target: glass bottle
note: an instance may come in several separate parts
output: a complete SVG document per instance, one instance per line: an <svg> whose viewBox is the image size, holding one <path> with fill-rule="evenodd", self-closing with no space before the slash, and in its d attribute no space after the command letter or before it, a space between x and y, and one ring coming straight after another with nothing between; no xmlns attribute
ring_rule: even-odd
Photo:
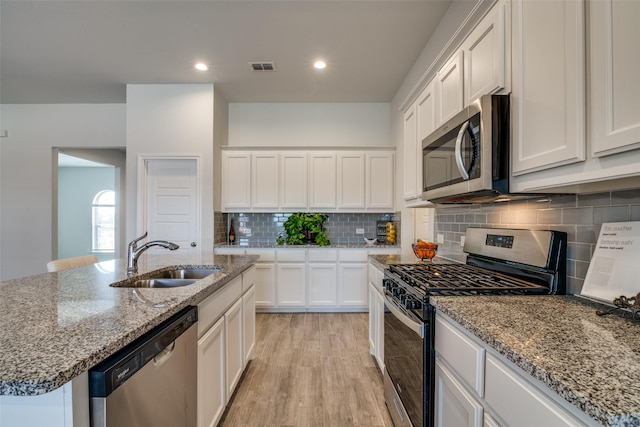
<svg viewBox="0 0 640 427"><path fill-rule="evenodd" d="M235 239L234 220L232 218L230 222L229 237L229 244L232 245L234 244L235 240Z"/></svg>

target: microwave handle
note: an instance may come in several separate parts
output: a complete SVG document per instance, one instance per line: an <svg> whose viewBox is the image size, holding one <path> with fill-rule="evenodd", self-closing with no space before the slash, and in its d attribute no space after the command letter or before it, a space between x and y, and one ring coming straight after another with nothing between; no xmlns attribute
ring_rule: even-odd
<svg viewBox="0 0 640 427"><path fill-rule="evenodd" d="M455 148L455 154L456 164L459 171L462 176L465 180L469 180L470 176L464 164L462 154L462 140L467 129L469 125L469 121L466 121L460 128L456 139Z"/></svg>

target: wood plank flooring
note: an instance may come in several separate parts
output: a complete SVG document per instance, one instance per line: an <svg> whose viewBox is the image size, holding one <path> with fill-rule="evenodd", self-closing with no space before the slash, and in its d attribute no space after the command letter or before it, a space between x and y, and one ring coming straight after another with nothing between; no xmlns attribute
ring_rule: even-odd
<svg viewBox="0 0 640 427"><path fill-rule="evenodd" d="M256 314L256 346L254 359L249 365L219 426L281 426L304 427L378 426L393 427L392 423L384 403L382 377L369 353L367 313L296 313Z"/></svg>

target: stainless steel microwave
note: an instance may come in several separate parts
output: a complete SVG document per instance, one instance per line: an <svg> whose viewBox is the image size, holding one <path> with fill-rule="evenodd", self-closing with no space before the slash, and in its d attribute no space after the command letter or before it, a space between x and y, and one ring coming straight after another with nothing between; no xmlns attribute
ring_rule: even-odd
<svg viewBox="0 0 640 427"><path fill-rule="evenodd" d="M486 203L498 200L509 192L510 158L510 108L509 95L486 95L474 102L427 137L422 141L423 157L423 188L422 199L438 203Z"/></svg>

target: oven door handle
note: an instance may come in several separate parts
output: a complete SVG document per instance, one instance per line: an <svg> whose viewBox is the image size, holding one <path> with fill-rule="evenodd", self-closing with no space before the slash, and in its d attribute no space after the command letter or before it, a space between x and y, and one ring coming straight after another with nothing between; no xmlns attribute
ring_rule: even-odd
<svg viewBox="0 0 640 427"><path fill-rule="evenodd" d="M397 308L395 303L389 296L385 294L386 306L392 314L406 326L416 333L424 340L424 326L422 323L416 322L411 319L403 313Z"/></svg>
<svg viewBox="0 0 640 427"><path fill-rule="evenodd" d="M457 167L460 173L465 180L469 180L470 176L468 171L464 164L464 160L462 154L462 142L464 135L471 122L467 121L460 127L456 140L455 147L455 158Z"/></svg>

